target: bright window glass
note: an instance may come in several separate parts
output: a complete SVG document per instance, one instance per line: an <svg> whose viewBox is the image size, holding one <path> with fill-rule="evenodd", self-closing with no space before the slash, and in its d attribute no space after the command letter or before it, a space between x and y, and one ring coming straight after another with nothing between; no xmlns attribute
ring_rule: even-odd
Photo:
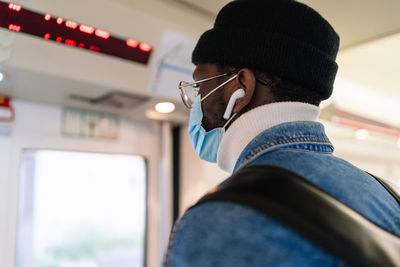
<svg viewBox="0 0 400 267"><path fill-rule="evenodd" d="M144 266L146 222L146 170L145 161L142 157L133 155L119 155L88 153L42 150L25 152L21 168L20 192L17 238L16 267L128 267Z"/></svg>

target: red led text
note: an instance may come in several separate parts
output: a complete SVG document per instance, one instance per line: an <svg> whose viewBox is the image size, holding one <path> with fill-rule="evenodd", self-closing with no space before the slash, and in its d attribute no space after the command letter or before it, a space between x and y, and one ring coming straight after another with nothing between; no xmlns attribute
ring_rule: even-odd
<svg viewBox="0 0 400 267"><path fill-rule="evenodd" d="M104 39L108 39L110 37L110 33L106 31L100 29L96 29L95 34L96 36Z"/></svg>
<svg viewBox="0 0 400 267"><path fill-rule="evenodd" d="M19 32L21 29L21 27L17 25L11 24L10 24L8 28L8 29L12 31Z"/></svg>
<svg viewBox="0 0 400 267"><path fill-rule="evenodd" d="M94 32L94 28L90 26L86 25L82 25L84 24L80 25L79 29L80 31L88 34L92 34Z"/></svg>
<svg viewBox="0 0 400 267"><path fill-rule="evenodd" d="M14 3L10 3L8 7L9 7L9 9L17 12L21 11L22 8L21 5L16 4Z"/></svg>
<svg viewBox="0 0 400 267"><path fill-rule="evenodd" d="M126 42L127 46L135 48L137 48L139 45L138 41L133 39L128 39Z"/></svg>

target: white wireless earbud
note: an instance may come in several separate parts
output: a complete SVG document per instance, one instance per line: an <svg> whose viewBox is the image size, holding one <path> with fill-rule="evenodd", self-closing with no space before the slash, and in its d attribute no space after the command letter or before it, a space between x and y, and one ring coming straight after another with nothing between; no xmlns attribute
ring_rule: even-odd
<svg viewBox="0 0 400 267"><path fill-rule="evenodd" d="M224 114L223 117L226 120L228 120L231 116L236 100L245 96L245 91L242 89L238 89L231 96Z"/></svg>

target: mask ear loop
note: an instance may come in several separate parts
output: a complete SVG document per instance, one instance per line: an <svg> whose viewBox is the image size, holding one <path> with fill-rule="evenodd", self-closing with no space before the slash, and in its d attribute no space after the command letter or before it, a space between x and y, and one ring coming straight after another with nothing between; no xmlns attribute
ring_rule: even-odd
<svg viewBox="0 0 400 267"><path fill-rule="evenodd" d="M202 102L204 100L218 89L225 85L237 77L237 74L235 75L227 80L227 81L224 82L211 91L199 101Z"/></svg>
<svg viewBox="0 0 400 267"><path fill-rule="evenodd" d="M225 132L227 130L225 129L228 124L233 120L231 119L234 119L237 114L238 113L234 113L224 125L222 128L223 128Z"/></svg>

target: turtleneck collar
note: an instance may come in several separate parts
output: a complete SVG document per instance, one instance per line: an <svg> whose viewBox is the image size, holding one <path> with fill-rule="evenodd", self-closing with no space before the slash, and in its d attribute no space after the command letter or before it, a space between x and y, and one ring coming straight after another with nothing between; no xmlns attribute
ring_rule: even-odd
<svg viewBox="0 0 400 267"><path fill-rule="evenodd" d="M232 173L235 165L241 153L250 142L251 140L264 131L279 124L283 123L299 121L315 121L319 115L319 107L310 104L298 102L279 102L264 105L253 109L243 114L233 122L223 136L219 148L217 156L217 163L220 168L227 172Z"/></svg>

